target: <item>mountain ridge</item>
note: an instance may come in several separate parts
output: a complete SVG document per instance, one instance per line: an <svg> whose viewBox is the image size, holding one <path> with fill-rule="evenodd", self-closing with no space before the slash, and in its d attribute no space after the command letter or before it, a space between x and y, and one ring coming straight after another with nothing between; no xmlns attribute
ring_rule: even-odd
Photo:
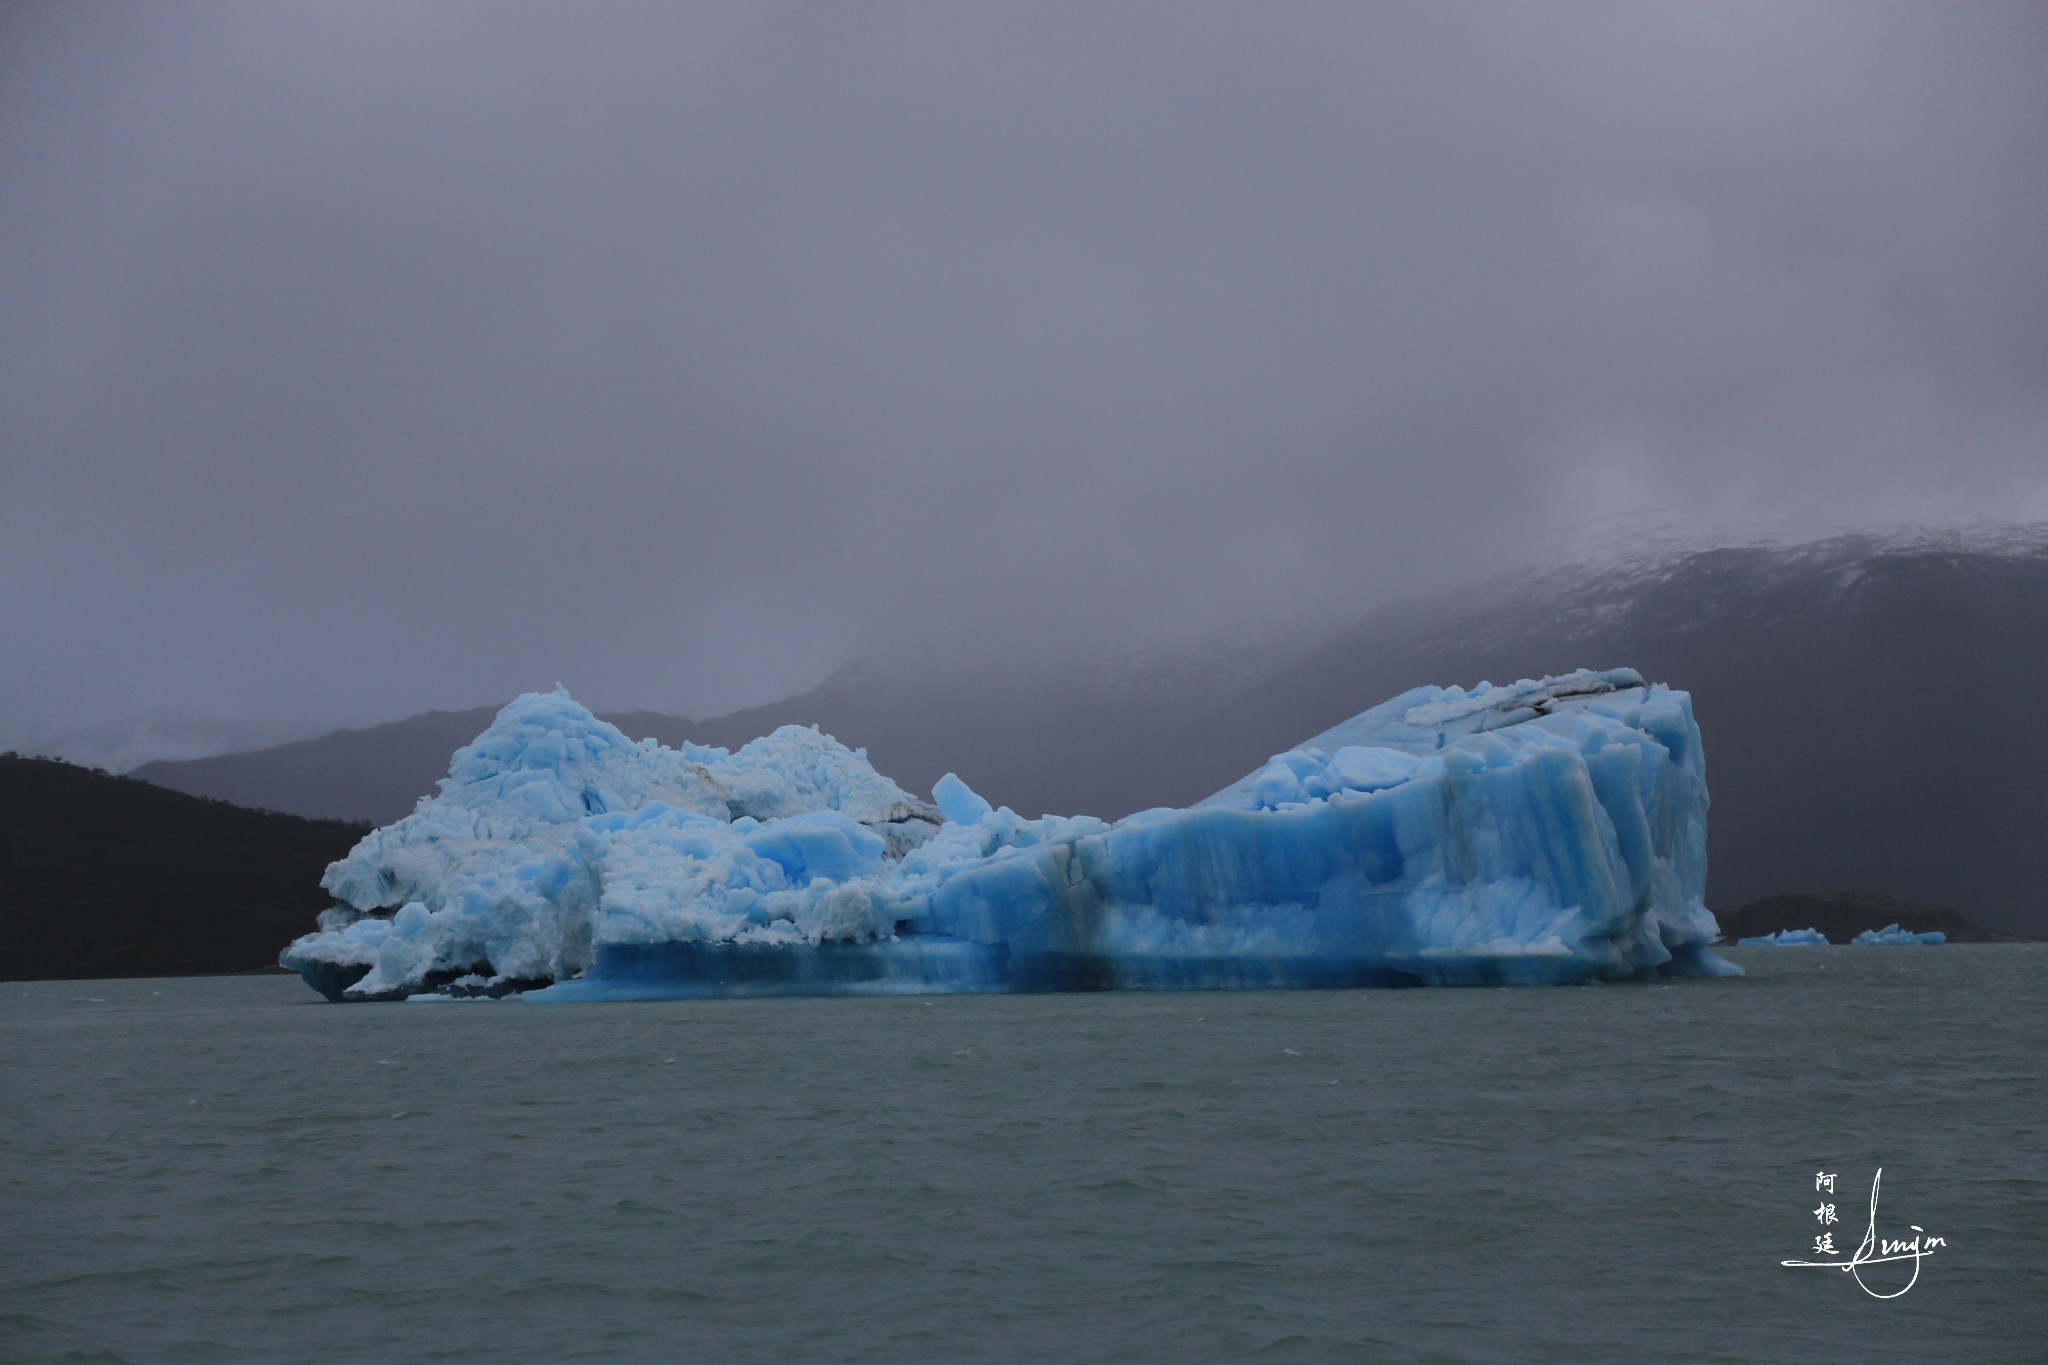
<svg viewBox="0 0 2048 1365"><path fill-rule="evenodd" d="M633 736L734 747L783 723L819 724L913 791L954 770L990 799L1032 816L1047 811L1121 816L1139 808L1193 803L1297 742L1419 682L1499 683L1590 667L1630 666L1694 694L1714 797L1709 899L1725 907L1801 888L1856 886L1911 902L1962 906L1986 926L2048 933L2048 848L2033 850L2048 815L2048 793L2028 775L2048 768L2048 733L2009 721L1987 699L2048 675L2048 527L1956 535L1846 536L1801 545L1712 547L1500 577L1467 589L1377 609L1315 644L1253 645L1147 670L1106 661L1056 680L853 664L804 694L700 721L645 711L608 716ZM362 813L384 821L406 813L493 713L487 708L426 716L241 756L142 766L135 775L256 805L323 814L282 789L206 787L204 765L279 753L331 761L330 789L366 790L352 773L382 765L385 806ZM399 782L399 761L356 735L395 741L409 724L423 737Z"/></svg>

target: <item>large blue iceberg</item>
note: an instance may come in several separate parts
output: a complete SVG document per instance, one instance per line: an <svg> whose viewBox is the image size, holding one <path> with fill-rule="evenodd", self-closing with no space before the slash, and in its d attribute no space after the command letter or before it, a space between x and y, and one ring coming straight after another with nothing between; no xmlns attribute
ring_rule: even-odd
<svg viewBox="0 0 2048 1365"><path fill-rule="evenodd" d="M1419 687L1315 737L1192 808L1148 810L1112 823L1089 817L1024 818L988 803L949 773L923 803L816 728L785 727L736 751L633 741L562 693L522 695L452 761L449 778L408 817L369 835L322 880L337 902L280 960L333 1000L523 994L530 1000L1087 989L1549 984L1740 971L1707 950L1717 927L1703 905L1707 795L1699 734L1687 695L1614 669L1475 689Z"/></svg>

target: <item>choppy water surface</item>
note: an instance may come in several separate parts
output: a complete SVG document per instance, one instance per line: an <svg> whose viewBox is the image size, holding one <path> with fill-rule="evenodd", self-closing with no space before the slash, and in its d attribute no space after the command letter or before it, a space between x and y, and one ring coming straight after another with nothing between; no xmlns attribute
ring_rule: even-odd
<svg viewBox="0 0 2048 1365"><path fill-rule="evenodd" d="M1747 980L1556 989L732 1001L550 1007L504 1003L329 1007L291 978L16 984L0 993L0 1358L11 1360L553 1359L838 1360L1634 1360L2041 1359L2048 1351L2048 946L1738 951ZM1816 1170L1838 1173L1839 1245L1860 1239L1870 1175L1883 1165L1882 1234L1947 1237L1906 1297L1879 1303L1839 1272L1779 1267L1813 1251Z"/></svg>

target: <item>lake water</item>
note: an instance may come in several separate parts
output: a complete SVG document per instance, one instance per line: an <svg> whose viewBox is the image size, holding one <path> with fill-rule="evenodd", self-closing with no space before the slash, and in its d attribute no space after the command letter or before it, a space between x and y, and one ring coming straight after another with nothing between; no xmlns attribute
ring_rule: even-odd
<svg viewBox="0 0 2048 1365"><path fill-rule="evenodd" d="M1735 950L1747 979L1581 988L772 1000L546 1007L522 1002L328 1006L292 977L16 983L0 993L0 1360L586 1360L772 1361L2043 1360L2048 1346L2048 945ZM1876 1301L1840 1271L1780 1267L1813 1255L1819 1203L1837 1204L1836 1246L1855 1247L1876 1167L1884 1168L1879 1235L1946 1237L1905 1297ZM1864 1278L1887 1291L1906 1277L1875 1265Z"/></svg>

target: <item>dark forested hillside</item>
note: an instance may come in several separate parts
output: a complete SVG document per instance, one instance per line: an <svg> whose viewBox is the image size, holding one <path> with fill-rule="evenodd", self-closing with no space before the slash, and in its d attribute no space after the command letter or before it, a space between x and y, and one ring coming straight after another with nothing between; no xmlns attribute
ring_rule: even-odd
<svg viewBox="0 0 2048 1365"><path fill-rule="evenodd" d="M274 965L281 946L313 928L315 915L331 901L317 885L326 865L346 853L368 827L246 809L55 761L4 755L0 763L0 978L21 979L242 972Z"/></svg>

